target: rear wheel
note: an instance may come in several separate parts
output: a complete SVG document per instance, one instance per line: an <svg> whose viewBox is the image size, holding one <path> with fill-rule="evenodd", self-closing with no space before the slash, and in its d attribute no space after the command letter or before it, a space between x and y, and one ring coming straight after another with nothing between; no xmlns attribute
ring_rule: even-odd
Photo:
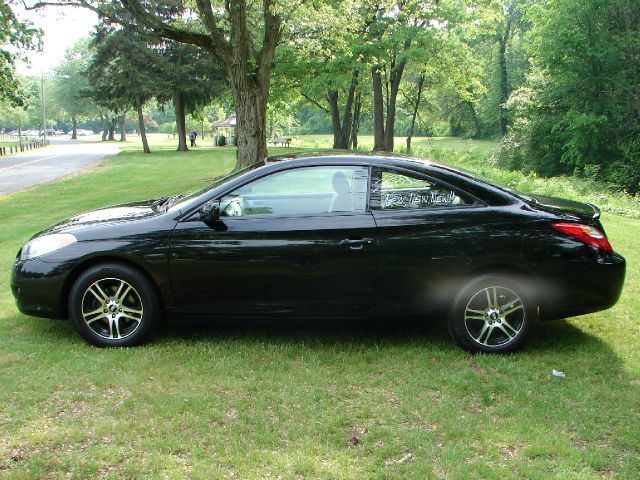
<svg viewBox="0 0 640 480"><path fill-rule="evenodd" d="M456 342L465 349L476 352L511 352L521 347L531 332L537 320L536 310L525 290L519 283L505 276L491 275L483 275L468 283L456 297L449 315L449 332Z"/></svg>
<svg viewBox="0 0 640 480"><path fill-rule="evenodd" d="M69 310L72 322L82 337L90 343L100 346L129 346L138 344L149 338L160 314L160 301L153 284L140 271L123 264L109 263L94 266L81 274L71 289L69 300Z"/></svg>

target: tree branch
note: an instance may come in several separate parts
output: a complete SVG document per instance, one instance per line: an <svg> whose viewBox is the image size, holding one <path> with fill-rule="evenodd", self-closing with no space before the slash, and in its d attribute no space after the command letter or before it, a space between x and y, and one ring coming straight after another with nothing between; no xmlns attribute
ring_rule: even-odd
<svg viewBox="0 0 640 480"><path fill-rule="evenodd" d="M314 99L308 96L304 93L301 93L301 96L311 103L313 104L322 110L327 113L330 113L329 109L323 106L318 102Z"/></svg>

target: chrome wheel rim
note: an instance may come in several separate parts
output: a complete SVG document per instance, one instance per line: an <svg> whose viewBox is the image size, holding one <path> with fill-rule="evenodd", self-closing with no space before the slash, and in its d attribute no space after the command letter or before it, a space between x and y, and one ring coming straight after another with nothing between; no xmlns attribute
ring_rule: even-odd
<svg viewBox="0 0 640 480"><path fill-rule="evenodd" d="M87 288L83 296L81 308L83 318L87 326L97 335L106 339L121 339L131 336L139 327L143 317L143 304L140 296L133 286L123 280L115 278L105 278L95 282Z"/></svg>
<svg viewBox="0 0 640 480"><path fill-rule="evenodd" d="M464 321L467 332L474 341L481 345L492 347L502 346L514 341L524 327L526 317L522 299L513 291L505 287L497 286L490 286L479 291L469 300L464 313Z"/></svg>

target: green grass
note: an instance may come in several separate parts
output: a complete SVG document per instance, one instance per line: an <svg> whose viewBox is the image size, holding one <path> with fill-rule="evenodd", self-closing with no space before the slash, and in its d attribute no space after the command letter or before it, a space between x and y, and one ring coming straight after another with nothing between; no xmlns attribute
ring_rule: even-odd
<svg viewBox="0 0 640 480"><path fill-rule="evenodd" d="M234 149L201 148L183 155L156 145L152 155L138 154L133 139L120 154L86 174L0 198L0 314L0 476L10 478L170 478L395 479L416 478L631 479L640 477L640 357L638 346L640 339L640 221L608 214L603 219L613 245L628 259L627 282L620 302L610 311L545 324L524 351L510 356L469 355L454 347L442 325L413 323L371 327L306 325L300 324L173 329L162 332L153 343L135 349L97 349L82 342L67 322L31 318L17 313L7 282L14 255L30 234L70 215L94 207L191 190L228 171L234 163ZM567 373L563 381L550 376L552 368Z"/></svg>

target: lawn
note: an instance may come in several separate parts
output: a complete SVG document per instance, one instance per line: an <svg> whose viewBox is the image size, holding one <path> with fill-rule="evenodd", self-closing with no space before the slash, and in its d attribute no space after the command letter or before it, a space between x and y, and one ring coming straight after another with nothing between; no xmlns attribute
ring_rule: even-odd
<svg viewBox="0 0 640 480"><path fill-rule="evenodd" d="M628 259L627 283L620 302L610 311L545 324L524 351L510 356L470 355L454 347L440 321L424 325L419 319L376 326L306 324L296 321L267 325L167 329L148 345L132 349L98 349L85 344L67 322L27 317L17 312L7 283L13 258L23 242L40 229L80 211L111 204L191 190L232 169L236 152L230 148L203 148L178 155L166 141L155 145L153 155L141 155L135 137L115 156L89 173L0 198L0 344L0 476L10 478L127 478L347 479L506 478L545 479L640 478L640 324L640 220L609 214L602 218L613 246ZM469 144L458 147L444 139L440 152L460 161ZM553 368L567 373L564 381L550 376Z"/></svg>

